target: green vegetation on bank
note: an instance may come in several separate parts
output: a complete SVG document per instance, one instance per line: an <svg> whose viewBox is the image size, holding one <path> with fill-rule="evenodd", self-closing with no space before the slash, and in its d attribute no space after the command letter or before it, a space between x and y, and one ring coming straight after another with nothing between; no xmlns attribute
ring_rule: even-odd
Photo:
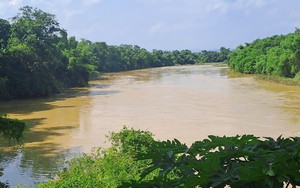
<svg viewBox="0 0 300 188"><path fill-rule="evenodd" d="M230 50L223 47L218 51L202 51L198 53L194 53L189 50L175 51L170 51L154 50L150 52L145 49L135 45L126 45L114 46L108 45L104 42L94 42L84 39L77 41L75 37L69 37L66 31L60 27L54 15L42 11L42 10L26 6L21 8L19 13L9 21L0 18L0 99L41 97L60 92L63 88L68 87L83 86L87 85L89 78L97 76L99 72L103 72L122 71L154 67L201 63L210 62L224 62L227 58Z"/></svg>
<svg viewBox="0 0 300 188"><path fill-rule="evenodd" d="M129 129L125 127L120 132L111 134L109 138L112 143L110 148L103 150L99 149L90 154L71 160L68 168L59 173L58 179L54 180L38 185L40 187L155 187L223 187L228 184L231 187L252 187L281 188L288 185L293 186L300 185L300 137L288 138L279 137L278 139L267 138L261 139L251 135L247 135L231 137L223 137L211 136L201 141L196 141L189 147L181 143L177 140L169 141L158 141L153 139L153 135L147 131Z"/></svg>
<svg viewBox="0 0 300 188"><path fill-rule="evenodd" d="M266 79L270 79L278 78L276 79L284 83L296 83L300 84L300 30L296 29L295 33L291 33L286 35L277 35L269 37L262 39L258 39L246 45L237 47L229 56L229 64L231 69L235 71L250 74L258 74L267 75ZM278 77L283 77L280 80ZM285 80L284 78L290 78Z"/></svg>
<svg viewBox="0 0 300 188"><path fill-rule="evenodd" d="M10 141L14 140L17 141L18 144L22 144L21 143L23 136L23 132L25 131L26 127L26 126L25 122L15 119L7 118L9 117L5 114L0 114L0 136ZM8 188L9 186L8 184L0 181L0 188ZM2 173L2 171L3 170L0 166L0 176L4 175ZM2 155L0 152L0 163L1 161Z"/></svg>
<svg viewBox="0 0 300 188"><path fill-rule="evenodd" d="M4 137L6 139L11 140L15 140L19 143L20 143L23 137L23 133L25 130L26 126L25 122L21 121L17 119L15 119L7 118L9 117L5 114L0 114L0 136Z"/></svg>
<svg viewBox="0 0 300 188"><path fill-rule="evenodd" d="M148 166L149 160L135 161L134 157L138 154L145 154L150 152L149 147L154 143L153 134L147 131L135 130L124 127L119 133L111 133L108 138L111 143L111 147L107 149L94 149L93 153L88 155L85 154L81 157L69 161L69 168L65 169L58 174L58 180L53 180L43 184L41 184L37 187L58 187L62 188L77 187L120 187L123 183L133 181L138 181L142 173ZM158 172L152 172L154 173L144 180L151 179L154 175L158 175Z"/></svg>

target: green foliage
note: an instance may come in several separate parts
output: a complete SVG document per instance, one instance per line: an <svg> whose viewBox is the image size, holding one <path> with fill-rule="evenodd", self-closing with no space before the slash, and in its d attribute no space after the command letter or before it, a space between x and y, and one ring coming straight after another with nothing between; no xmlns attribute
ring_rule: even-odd
<svg viewBox="0 0 300 188"><path fill-rule="evenodd" d="M299 84L300 84L300 71L295 75L294 80L295 81Z"/></svg>
<svg viewBox="0 0 300 188"><path fill-rule="evenodd" d="M56 65L60 63L61 54L59 50L56 46L57 42L60 37L60 32L61 30L58 23L53 15L46 13L38 9L34 9L31 7L26 6L20 9L20 12L17 16L13 17L7 42L7 46L5 50L3 50L3 55L0 61L1 64L0 69L1 76L7 79L5 86L5 93L0 93L1 97L4 98L8 95L14 98L22 98L44 96L58 92L60 89L61 85L55 75L57 70Z"/></svg>
<svg viewBox="0 0 300 188"><path fill-rule="evenodd" d="M61 172L58 176L58 180L54 180L39 185L39 187L133 187L224 187L228 185L233 188L246 187L252 188L257 187L270 187L296 186L300 185L300 137L288 138L260 138L250 135L227 137L210 136L202 141L196 141L189 147L177 140L157 141L153 139L153 135L147 131L136 130L125 127L119 133L111 133L108 138L111 142L111 147L104 150L99 149L94 150L92 154L73 159L69 163L70 167Z"/></svg>
<svg viewBox="0 0 300 188"><path fill-rule="evenodd" d="M149 148L154 142L153 136L154 136L151 132L147 131L138 130L130 129L125 126L121 131L116 133L114 132L110 133L110 135L106 137L111 143L113 148L123 153L128 153L132 154L141 153L147 153Z"/></svg>
<svg viewBox="0 0 300 188"><path fill-rule="evenodd" d="M197 55L197 63L201 63L218 62L223 62L227 60L228 60L229 55L231 51L229 49L222 47L221 47L219 51L208 51L204 50L199 53L195 54Z"/></svg>
<svg viewBox="0 0 300 188"><path fill-rule="evenodd" d="M58 175L58 180L54 180L39 185L39 187L118 187L123 183L140 179L140 175L148 166L149 161L146 160L142 161L135 161L133 157L138 153L144 153L148 152L147 150L154 141L152 133L145 131L129 129L125 127L119 132L117 133L112 132L108 138L111 142L111 147L103 150L97 147L90 155L85 154L82 156L69 161L69 168L65 169L60 173Z"/></svg>
<svg viewBox="0 0 300 188"><path fill-rule="evenodd" d="M16 140L19 144L22 139L22 134L24 131L26 127L26 126L25 122L16 119L12 119L8 118L6 114L0 114L0 136L2 136L7 139L12 140Z"/></svg>
<svg viewBox="0 0 300 188"><path fill-rule="evenodd" d="M9 40L11 26L9 22L6 20L0 19L0 29L1 27L0 34L0 48L5 49L7 46L8 38Z"/></svg>
<svg viewBox="0 0 300 188"><path fill-rule="evenodd" d="M136 45L130 45L110 46L103 42L94 42L84 39L77 41L75 37L68 37L67 32L63 29L59 27L59 24L54 15L44 12L39 9L26 6L21 8L19 13L11 19L11 23L6 20L0 19L0 89L0 99L22 98L26 98L46 96L59 92L65 87L86 86L90 78L96 78L100 72L124 71L144 68L190 64L212 62L219 62L227 60L230 50L223 47L218 51L203 51L199 53L194 53L189 50L175 51L170 51L154 50L150 52Z"/></svg>
<svg viewBox="0 0 300 188"><path fill-rule="evenodd" d="M26 124L22 121L16 119L12 119L8 118L6 114L0 114L0 136L5 138L6 139L10 140L8 141L15 140L20 144L22 140L23 133L26 128ZM7 188L9 187L8 183L0 181L0 188ZM0 176L2 176L3 175L2 170L4 169L0 168ZM0 161L1 163L1 158Z"/></svg>
<svg viewBox="0 0 300 188"><path fill-rule="evenodd" d="M286 35L277 35L270 37L256 40L251 43L244 46L239 46L237 49L233 50L229 57L230 61L230 68L236 71L244 73L253 74L265 74L271 76L278 76L282 77L293 78L300 70L300 52L299 48L300 44L300 35L297 31Z"/></svg>
<svg viewBox="0 0 300 188"><path fill-rule="evenodd" d="M279 137L276 141L272 138L266 138L262 140L251 135L245 135L233 137L223 137L211 136L207 139L193 143L191 147L188 147L176 140L172 141L156 142L147 154L138 154L138 160L153 160L152 166L143 173L147 173L151 170L160 169L159 176L150 181L134 182L126 185L131 185L134 187L154 186L159 187L223 187L227 185L231 187L283 187L284 184L293 186L300 185L300 138L285 138ZM171 173L176 174L178 178L172 180L166 176Z"/></svg>

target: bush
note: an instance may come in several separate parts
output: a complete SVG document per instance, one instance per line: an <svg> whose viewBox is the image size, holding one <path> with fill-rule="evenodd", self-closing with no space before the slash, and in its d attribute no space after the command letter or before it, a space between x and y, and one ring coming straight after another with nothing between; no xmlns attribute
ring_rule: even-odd
<svg viewBox="0 0 300 188"><path fill-rule="evenodd" d="M298 83L299 85L300 83L300 71L295 75L294 80L294 81Z"/></svg>
<svg viewBox="0 0 300 188"><path fill-rule="evenodd" d="M295 186L300 185L300 138L296 137L292 138L265 138L261 139L251 135L247 135L231 137L225 137L210 136L202 141L196 141L189 147L177 140L155 141L152 134L147 131L135 130L124 127L119 133L110 133L109 140L113 143L111 147L105 150L97 149L90 155L85 155L70 161L70 168L66 169L59 174L59 179L38 186L42 187L132 187L214 187L219 188L228 185L233 188L272 187Z"/></svg>
<svg viewBox="0 0 300 188"><path fill-rule="evenodd" d="M135 130L124 127L119 133L112 132L108 137L111 143L111 147L107 149L95 148L90 155L85 154L81 157L76 158L68 162L70 168L67 168L58 174L58 180L53 180L39 185L39 187L87 187L119 187L123 182L138 181L143 170L145 170L148 166L149 160L137 161L134 160L134 156L138 153L148 153L147 149L154 143L153 134L147 131Z"/></svg>
<svg viewBox="0 0 300 188"><path fill-rule="evenodd" d="M26 128L26 126L25 122L15 119L11 119L5 114L0 114L0 136L2 136L10 141L12 140L16 140L18 144L22 144L21 143L23 137L23 133ZM0 180L0 188L8 188L9 186L7 182L1 182ZM3 174L3 168L0 167L0 178ZM1 159L0 157L0 161L1 163Z"/></svg>
<svg viewBox="0 0 300 188"><path fill-rule="evenodd" d="M15 119L11 119L5 114L0 114L0 135L7 139L12 140L16 140L19 144L22 139L23 133L26 127L26 126L25 122Z"/></svg>
<svg viewBox="0 0 300 188"><path fill-rule="evenodd" d="M240 187L246 188L265 187L281 187L290 185L294 187L300 184L300 138L285 138L279 137L276 141L272 138L266 138L262 140L251 135L245 135L233 137L221 137L211 136L207 139L193 143L190 148L176 140L172 141L156 142L151 149L151 151L145 155L141 154L138 158L140 160L152 160L153 164L149 169L145 171L145 175L152 170L159 170L159 175L154 180L139 182L132 182L126 185L134 185L134 187L154 186L159 185L159 187L224 187L228 185L233 188ZM167 177L171 173L177 175L178 179L171 179Z"/></svg>

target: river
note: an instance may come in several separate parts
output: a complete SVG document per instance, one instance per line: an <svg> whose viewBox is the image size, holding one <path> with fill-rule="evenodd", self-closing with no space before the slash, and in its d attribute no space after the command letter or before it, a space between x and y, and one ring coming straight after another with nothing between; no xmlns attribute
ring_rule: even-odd
<svg viewBox="0 0 300 188"><path fill-rule="evenodd" d="M252 134L259 136L267 136L276 137L280 135L287 136L300 136L300 87L288 86L257 80L249 76L244 77L228 74L228 67L218 67L210 65L201 65L199 66L181 66L158 68L116 73L105 74L105 79L91 82L89 87L71 89L62 94L50 98L4 102L0 102L0 112L8 113L10 117L22 119L28 122L29 129L25 134L24 144L21 150L6 141L1 140L0 157L0 166L3 170L4 175L0 177L0 181L7 182L11 185L24 184L31 186L38 182L45 181L56 173L65 160L81 152L88 152L95 146L107 146L105 135L112 131L118 131L125 125L136 128L148 130L154 133L156 138L162 140L176 138L183 142L190 144L194 141L205 138L209 135L223 135Z"/></svg>

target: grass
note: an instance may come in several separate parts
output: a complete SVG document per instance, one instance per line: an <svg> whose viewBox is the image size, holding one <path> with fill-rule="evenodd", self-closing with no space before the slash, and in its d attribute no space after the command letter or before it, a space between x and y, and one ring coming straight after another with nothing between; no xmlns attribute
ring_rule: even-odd
<svg viewBox="0 0 300 188"><path fill-rule="evenodd" d="M270 82L275 83L292 86L299 86L300 88L300 72L296 74L297 75L293 78L291 78L276 76L272 75L256 74L248 74L237 72L231 69L229 71L229 76L230 78L243 77L248 77L250 76L254 78L254 79L263 80Z"/></svg>
<svg viewBox="0 0 300 188"><path fill-rule="evenodd" d="M265 80L271 82L287 85L296 86L300 86L300 78L297 78L300 77L299 73L297 74L295 78L289 78L277 76L264 75L260 75L258 74L254 75L255 80L256 79ZM299 76L298 76L297 75L299 75Z"/></svg>

